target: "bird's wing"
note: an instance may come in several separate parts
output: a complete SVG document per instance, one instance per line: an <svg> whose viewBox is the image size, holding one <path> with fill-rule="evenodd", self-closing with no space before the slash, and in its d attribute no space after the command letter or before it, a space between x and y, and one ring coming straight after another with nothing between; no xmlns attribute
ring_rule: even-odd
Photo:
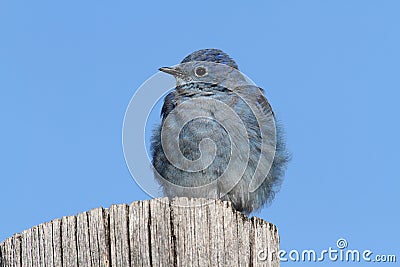
<svg viewBox="0 0 400 267"><path fill-rule="evenodd" d="M256 87L260 90L261 94L257 96L257 102L260 106L262 110L266 113L272 112L272 114L274 114L272 108L264 94L264 90L262 88L258 87Z"/></svg>
<svg viewBox="0 0 400 267"><path fill-rule="evenodd" d="M264 90L260 87L258 87L254 85L246 85L242 86L236 87L234 91L238 93L238 95L244 97L244 99L249 101L249 103L254 103L258 110L262 112L262 114L267 115L272 114L274 117L274 113L271 106L268 101L264 94Z"/></svg>
<svg viewBox="0 0 400 267"><path fill-rule="evenodd" d="M261 152L257 167L248 188L249 192L253 192L259 188L266 178L266 177L269 172L273 162L276 149L276 132L275 117L271 106L263 93L263 89L253 85L245 85L235 89L235 93L247 103L256 119L258 126L258 130L260 134L260 138L257 142Z"/></svg>
<svg viewBox="0 0 400 267"><path fill-rule="evenodd" d="M164 104L163 105L160 116L164 119L166 118L171 111L175 108L176 104L174 91L172 91L168 94L167 94L164 100Z"/></svg>

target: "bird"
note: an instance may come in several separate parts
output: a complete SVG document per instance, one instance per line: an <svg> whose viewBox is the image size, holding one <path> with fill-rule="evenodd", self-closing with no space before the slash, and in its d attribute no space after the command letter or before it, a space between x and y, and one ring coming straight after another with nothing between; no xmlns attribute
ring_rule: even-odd
<svg viewBox="0 0 400 267"><path fill-rule="evenodd" d="M198 50L188 55L176 66L159 68L160 71L175 77L176 85L165 97L161 112L161 122L153 128L150 146L154 176L166 196L170 198L179 197L220 199L230 201L235 209L245 214L255 212L270 204L279 190L291 155L286 148L285 136L282 124L278 121L262 89L254 84L247 76L240 72L238 65L228 54L219 49L210 48Z"/></svg>

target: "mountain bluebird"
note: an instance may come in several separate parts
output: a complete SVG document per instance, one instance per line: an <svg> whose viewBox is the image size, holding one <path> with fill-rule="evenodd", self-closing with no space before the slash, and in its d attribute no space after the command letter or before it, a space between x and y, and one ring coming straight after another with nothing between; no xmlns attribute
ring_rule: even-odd
<svg viewBox="0 0 400 267"><path fill-rule="evenodd" d="M180 196L189 197L217 198L230 201L236 209L248 214L261 208L272 201L281 184L289 157L285 147L282 128L275 120L275 116L261 88L257 87L243 74L239 71L238 66L227 54L218 49L204 49L195 52L184 58L181 63L173 67L164 67L159 70L172 75L176 78L176 87L165 98L161 113L162 123L154 129L151 141L152 160L155 177L161 186L164 194L171 198Z"/></svg>

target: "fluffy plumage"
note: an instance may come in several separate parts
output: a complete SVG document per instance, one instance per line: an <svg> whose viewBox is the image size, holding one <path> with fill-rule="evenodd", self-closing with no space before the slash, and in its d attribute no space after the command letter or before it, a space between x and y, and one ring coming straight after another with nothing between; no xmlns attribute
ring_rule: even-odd
<svg viewBox="0 0 400 267"><path fill-rule="evenodd" d="M177 80L177 87L165 97L161 114L162 118L162 123L154 129L151 144L151 150L155 175L165 194L169 197L181 196L192 197L218 198L231 201L236 209L245 213L249 213L258 210L273 199L281 184L289 157L285 147L282 127L273 120L274 116L272 109L264 95L262 89L247 83L245 77L241 75L234 60L221 50L215 49L204 49L196 51L184 58L180 65L173 68L163 68L159 69L175 76ZM205 162L211 154L216 155L209 165L202 170L194 171L177 166L169 160L167 153L177 154L177 149L170 145L174 139L168 135L164 137L166 143L162 143L162 127L179 132L179 149L185 159L195 161L204 158ZM242 161L247 161L243 173L235 172L223 180L218 180L229 164L230 160L239 166ZM251 190L250 184L257 167L261 168L263 180L259 187L255 191ZM229 107L240 119L240 124L244 125L245 133L241 132L237 118L217 105L218 101ZM201 141L207 138L211 139L215 146L205 150L201 154ZM274 143L274 151L266 150L262 146L262 138L270 138L270 143ZM193 108L180 108L187 100L200 100ZM224 123L233 121L234 127L229 131L220 125ZM194 118L182 126L183 117ZM249 157L245 158L246 146L248 146ZM240 152L232 157L235 148ZM206 116L196 118L199 113ZM216 105L207 100L217 101ZM235 145L232 140L240 140ZM205 64L206 62L219 64Z"/></svg>

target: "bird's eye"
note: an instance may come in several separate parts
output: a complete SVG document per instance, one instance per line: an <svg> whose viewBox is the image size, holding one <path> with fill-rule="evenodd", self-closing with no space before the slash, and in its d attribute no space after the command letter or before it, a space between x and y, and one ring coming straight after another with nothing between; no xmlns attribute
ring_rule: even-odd
<svg viewBox="0 0 400 267"><path fill-rule="evenodd" d="M206 75L207 73L207 69L204 67L200 67L202 66L198 67L195 70L195 75L198 77L202 77Z"/></svg>

